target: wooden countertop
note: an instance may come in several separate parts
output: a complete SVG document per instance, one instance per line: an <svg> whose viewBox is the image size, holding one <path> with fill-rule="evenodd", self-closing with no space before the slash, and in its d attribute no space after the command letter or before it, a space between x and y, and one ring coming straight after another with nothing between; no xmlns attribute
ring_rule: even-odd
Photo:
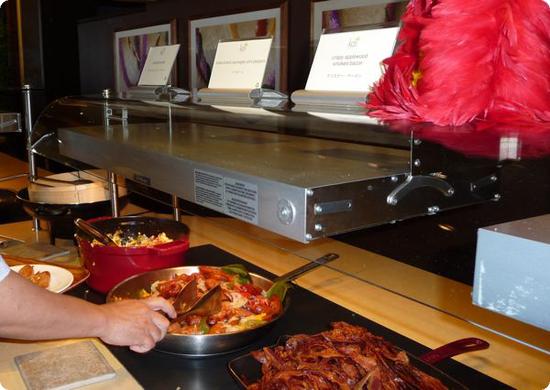
<svg viewBox="0 0 550 390"><path fill-rule="evenodd" d="M550 356L544 353L484 330L456 317L368 283L359 279L372 280L377 278L364 275L380 272L390 279L400 280L409 285L404 291L417 291L417 298L423 302L437 303L445 291L451 291L463 296L471 291L471 287L423 271L370 252L330 239L319 240L307 245L294 242L232 219L210 219L195 217L183 217L182 221L191 227L191 245L213 244L275 274L282 274L307 262L301 256L312 259L329 252L337 252L341 257L332 264L355 273L356 278L328 268L317 270L298 279L297 284L376 322L432 348L457 339L467 337L477 337L488 341L492 345L488 350L470 353L457 357L458 361L514 387L524 389L544 389L550 382ZM464 300L456 297L456 302L449 302L443 306L450 312L468 315L463 305ZM533 335L533 342L542 345L549 342L549 333L541 330ZM280 248L292 249L293 254ZM378 279L386 287L385 281ZM490 313L483 310L491 318Z"/></svg>
<svg viewBox="0 0 550 390"><path fill-rule="evenodd" d="M27 186L27 178L24 176L19 177L8 180L3 180L6 178L12 176L29 174L28 164L25 162L0 152L0 188L16 191ZM40 169L37 172L41 175L46 175L47 171Z"/></svg>
<svg viewBox="0 0 550 390"><path fill-rule="evenodd" d="M504 328L511 333L529 330L529 340L547 349L550 338L548 333L522 324L511 323L484 310L474 308L466 304L470 299L471 287L428 273L379 255L330 239L319 240L307 245L289 240L233 219L184 216L181 220L191 228L190 242L194 246L212 244L276 274L281 274L328 252L336 252L342 257L335 261L333 267L339 270L324 268L303 276L297 283L310 290L378 323L432 348L462 337L479 337L491 343L490 349L459 356L456 360L514 387L524 389L544 389L550 381L550 356L546 354L458 319L457 315L493 323L497 321L506 322ZM32 242L34 238L30 221L0 226L0 233ZM450 315L429 306L439 307L456 315ZM59 260L73 262L78 260L73 258ZM401 295L413 295L413 300ZM4 165L0 154L0 167Z"/></svg>

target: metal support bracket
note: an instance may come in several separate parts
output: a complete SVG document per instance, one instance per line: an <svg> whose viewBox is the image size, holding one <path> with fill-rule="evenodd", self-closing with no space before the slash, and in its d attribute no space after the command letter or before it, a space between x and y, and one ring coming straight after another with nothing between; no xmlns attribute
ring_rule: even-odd
<svg viewBox="0 0 550 390"><path fill-rule="evenodd" d="M2 112L4 113L0 113L0 133L18 133L22 132L20 113L8 113Z"/></svg>
<svg viewBox="0 0 550 390"><path fill-rule="evenodd" d="M33 144L32 141L32 132L33 128L32 121L31 89L30 85L25 84L22 88L25 120L25 125L27 145L27 152L29 168L28 176L31 181L36 177L37 169L33 149L40 142L47 137L47 135L43 136ZM33 217L33 230L35 233L35 238L37 241L40 228L40 224L37 217Z"/></svg>
<svg viewBox="0 0 550 390"><path fill-rule="evenodd" d="M109 170L107 173L108 179L108 185L110 197L110 200L112 208L112 216L116 218L120 216L120 213L118 201L118 193L117 178L116 174Z"/></svg>
<svg viewBox="0 0 550 390"><path fill-rule="evenodd" d="M470 191L473 192L477 192L483 189L493 185L498 181L498 177L496 174L492 174L494 175L487 176L480 179L474 182L470 183Z"/></svg>
<svg viewBox="0 0 550 390"><path fill-rule="evenodd" d="M347 212L352 211L353 207L353 203L351 199L346 199L348 200L343 200L330 202L316 203L314 206L314 215L323 215L343 212Z"/></svg>
<svg viewBox="0 0 550 390"><path fill-rule="evenodd" d="M429 176L417 175L419 176L409 175L405 181L397 187L388 195L386 200L389 205L395 206L410 192L419 188L426 187L432 188L437 190L447 197L451 197L454 193L454 188L447 182L441 178L436 176Z"/></svg>
<svg viewBox="0 0 550 390"><path fill-rule="evenodd" d="M128 119L128 111L126 108L122 108L119 116L115 115L114 116L114 112L112 108L107 108L106 111L106 115L109 120L116 120L121 121L123 125L127 125Z"/></svg>
<svg viewBox="0 0 550 390"><path fill-rule="evenodd" d="M155 89L154 93L157 99L162 101L166 101L183 102L187 100L191 94L190 91L180 88L175 87L168 85L164 86L161 86Z"/></svg>
<svg viewBox="0 0 550 390"><path fill-rule="evenodd" d="M179 200L177 195L172 195L172 200L173 216L174 220L179 222L181 218L181 213L179 207Z"/></svg>

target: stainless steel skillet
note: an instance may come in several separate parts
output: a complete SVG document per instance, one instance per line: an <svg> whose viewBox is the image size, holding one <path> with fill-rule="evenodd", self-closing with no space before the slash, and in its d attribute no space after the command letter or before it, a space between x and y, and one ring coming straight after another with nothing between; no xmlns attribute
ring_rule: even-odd
<svg viewBox="0 0 550 390"><path fill-rule="evenodd" d="M223 334L189 335L177 334L169 334L155 346L160 351L191 357L204 357L232 352L251 343L269 331L270 327L285 313L290 304L288 293L283 303L283 310L279 315L262 326L238 332ZM199 273L199 266L183 266L156 270L133 276L116 285L107 295L107 302L111 302L117 299L134 299L139 298L139 292L143 289L148 290L154 281L169 279L175 275ZM267 291L277 281L290 281L320 266L338 258L337 254L330 253L314 261L272 280L254 273L249 273L253 284Z"/></svg>

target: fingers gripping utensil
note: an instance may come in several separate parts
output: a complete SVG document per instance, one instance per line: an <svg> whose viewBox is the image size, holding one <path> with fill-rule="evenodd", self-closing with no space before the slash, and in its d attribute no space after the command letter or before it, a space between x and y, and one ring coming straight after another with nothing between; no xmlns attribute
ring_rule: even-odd
<svg viewBox="0 0 550 390"><path fill-rule="evenodd" d="M80 218L76 218L74 222L77 227L91 236L101 243L108 246L118 246L109 236L91 224Z"/></svg>

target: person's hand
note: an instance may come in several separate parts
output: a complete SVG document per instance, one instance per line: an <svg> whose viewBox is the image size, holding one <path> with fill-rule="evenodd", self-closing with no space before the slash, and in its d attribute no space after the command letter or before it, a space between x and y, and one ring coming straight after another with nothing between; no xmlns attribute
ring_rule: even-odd
<svg viewBox="0 0 550 390"><path fill-rule="evenodd" d="M172 305L166 300L162 298L150 298L141 300L125 300L113 303L104 304L99 306L105 318L104 325L100 331L98 336L105 342L109 344L123 346L129 346L134 352L144 353L152 349L165 335L170 321L163 315L157 311L162 311L167 314L170 318L175 318L176 314Z"/></svg>

